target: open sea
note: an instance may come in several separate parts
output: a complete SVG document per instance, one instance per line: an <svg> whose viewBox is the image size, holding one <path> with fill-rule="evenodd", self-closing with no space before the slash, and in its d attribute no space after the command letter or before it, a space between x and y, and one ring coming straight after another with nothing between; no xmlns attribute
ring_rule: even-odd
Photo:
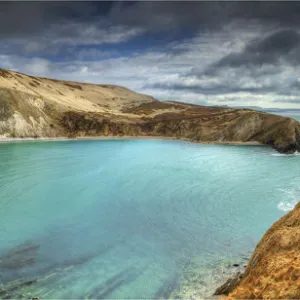
<svg viewBox="0 0 300 300"><path fill-rule="evenodd" d="M243 268L257 243L268 228L300 200L300 155L281 155L266 146L237 146L203 145L180 141L164 140L121 140L48 141L0 143L0 298L28 298L35 297L57 299L146 299L169 298L203 298L212 296L216 287L224 282L229 275Z"/></svg>

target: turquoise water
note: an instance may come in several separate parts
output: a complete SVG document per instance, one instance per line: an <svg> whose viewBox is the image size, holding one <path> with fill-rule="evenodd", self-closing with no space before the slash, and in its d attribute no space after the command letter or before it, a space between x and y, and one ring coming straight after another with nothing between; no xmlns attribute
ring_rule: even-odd
<svg viewBox="0 0 300 300"><path fill-rule="evenodd" d="M299 122L300 120L300 114L285 114L285 116L292 118L293 118Z"/></svg>
<svg viewBox="0 0 300 300"><path fill-rule="evenodd" d="M108 140L104 141L77 141L4 143L0 144L0 221L0 277L1 283L0 296L70 299L79 298L166 298L175 295L182 297L194 295L202 297L211 295L216 287L232 269L229 265L245 261L267 228L295 204L300 195L300 155L280 155L270 148L261 146L228 146L202 145L179 141L153 140Z"/></svg>

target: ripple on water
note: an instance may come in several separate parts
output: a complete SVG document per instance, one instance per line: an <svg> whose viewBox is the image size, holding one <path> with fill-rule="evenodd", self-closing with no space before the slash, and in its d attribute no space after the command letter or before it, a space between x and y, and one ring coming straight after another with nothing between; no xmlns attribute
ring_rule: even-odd
<svg viewBox="0 0 300 300"><path fill-rule="evenodd" d="M1 281L4 285L0 295L48 298L109 298L202 297L211 295L219 284L236 269L231 267L234 263L243 264L243 256L249 256L256 244L267 228L292 206L297 198L300 178L299 155L287 160L285 156L272 157L273 150L266 147L201 145L175 141L146 140L132 141L73 141L69 142L1 144L0 149L0 211L1 227L0 262ZM27 245L38 245L35 251L25 251Z"/></svg>

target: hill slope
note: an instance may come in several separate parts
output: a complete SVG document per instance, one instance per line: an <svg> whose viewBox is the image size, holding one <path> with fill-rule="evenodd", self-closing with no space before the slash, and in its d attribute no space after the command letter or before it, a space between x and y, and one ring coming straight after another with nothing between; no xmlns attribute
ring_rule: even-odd
<svg viewBox="0 0 300 300"><path fill-rule="evenodd" d="M11 71L0 69L0 137L53 137L64 136L68 137L89 136L159 136L180 138L198 142L235 143L255 142L271 145L281 152L293 152L300 149L300 130L299 123L292 119L247 109L235 109L215 107L208 107L176 102L161 102L150 96L139 94L123 87L111 85L101 85L71 82L35 77Z"/></svg>

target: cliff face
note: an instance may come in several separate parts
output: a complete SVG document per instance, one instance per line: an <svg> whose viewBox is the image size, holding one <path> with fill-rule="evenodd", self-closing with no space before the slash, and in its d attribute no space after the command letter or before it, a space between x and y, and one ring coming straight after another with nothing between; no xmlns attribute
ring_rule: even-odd
<svg viewBox="0 0 300 300"><path fill-rule="evenodd" d="M270 145L281 152L289 153L300 149L300 130L299 123L292 119L247 109L236 109L200 106L176 102L160 102L149 96L139 94L122 87L110 85L100 85L69 82L29 76L11 71L0 70L0 137L45 137L66 136L70 137L83 136L117 135L142 136L160 136L182 138L199 142L214 142L218 143L237 142L257 142Z"/></svg>
<svg viewBox="0 0 300 300"><path fill-rule="evenodd" d="M66 112L74 111L83 114L91 112L95 114L110 116L122 114L120 110L130 108L144 103L156 101L152 97L135 93L125 88L111 85L101 85L85 84L34 77L19 73L0 69L0 137L37 137L42 136L46 137L65 136L69 134L66 128L62 126L61 120Z"/></svg>
<svg viewBox="0 0 300 300"><path fill-rule="evenodd" d="M300 208L300 202L294 209L279 220L267 231L257 246L252 256L241 281L232 293L229 294L229 298L246 299L298 299L300 298Z"/></svg>

